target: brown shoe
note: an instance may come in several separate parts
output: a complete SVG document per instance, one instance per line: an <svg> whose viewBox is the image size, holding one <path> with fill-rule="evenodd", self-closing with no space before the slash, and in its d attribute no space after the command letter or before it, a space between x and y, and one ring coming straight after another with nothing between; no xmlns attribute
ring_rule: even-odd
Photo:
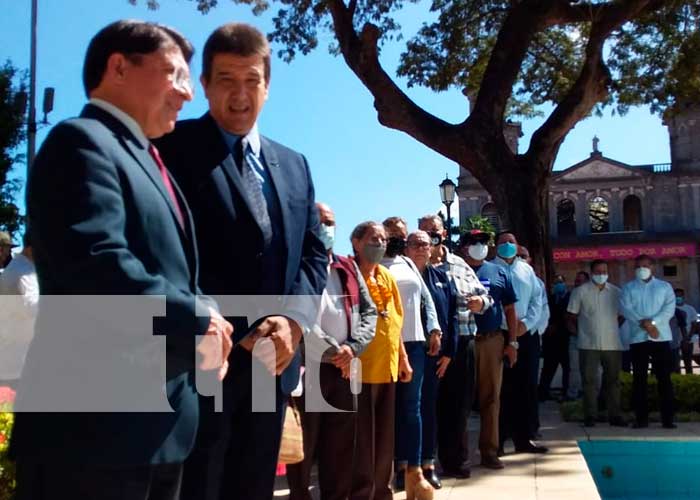
<svg viewBox="0 0 700 500"><path fill-rule="evenodd" d="M421 467L415 466L410 466L406 468L405 475L405 488L407 500L433 500L434 490L430 483L424 478Z"/></svg>
<svg viewBox="0 0 700 500"><path fill-rule="evenodd" d="M501 460L497 457L493 456L494 457L486 457L482 458L481 462L481 466L489 469L498 470L503 469L505 466Z"/></svg>

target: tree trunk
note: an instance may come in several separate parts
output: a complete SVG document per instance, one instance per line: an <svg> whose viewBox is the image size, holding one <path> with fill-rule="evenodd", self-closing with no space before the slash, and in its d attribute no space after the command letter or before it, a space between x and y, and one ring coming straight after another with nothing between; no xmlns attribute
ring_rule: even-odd
<svg viewBox="0 0 700 500"><path fill-rule="evenodd" d="M553 262L551 245L549 237L549 188L550 174L548 168L544 172L520 156L518 166L506 175L500 175L497 183L491 183L488 189L500 213L504 228L513 232L521 245L527 247L533 260L532 264L539 276L547 283L551 283L553 272Z"/></svg>

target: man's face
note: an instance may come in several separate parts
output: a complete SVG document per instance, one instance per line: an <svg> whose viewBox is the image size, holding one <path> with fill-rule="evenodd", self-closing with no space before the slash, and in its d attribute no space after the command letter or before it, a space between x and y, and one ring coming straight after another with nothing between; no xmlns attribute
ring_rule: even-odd
<svg viewBox="0 0 700 500"><path fill-rule="evenodd" d="M384 226L380 225L374 225L368 229L362 238L352 240L352 245L355 253L360 254L362 253L362 249L367 245L376 246L386 246L387 240L387 235Z"/></svg>
<svg viewBox="0 0 700 500"><path fill-rule="evenodd" d="M265 68L263 56L258 54L245 57L227 53L219 53L214 56L208 82L204 74L201 80L209 105L210 113L218 124L228 132L238 135L245 135L252 129L268 97L269 82L265 81Z"/></svg>
<svg viewBox="0 0 700 500"><path fill-rule="evenodd" d="M682 305L684 302L684 291L680 290L676 290L675 293L677 299L677 303Z"/></svg>
<svg viewBox="0 0 700 500"><path fill-rule="evenodd" d="M324 204L318 204L320 223L329 226L336 226L334 214L330 207Z"/></svg>
<svg viewBox="0 0 700 500"><path fill-rule="evenodd" d="M191 101L193 96L192 88L189 78L189 68L178 47L166 47L152 53L140 56L138 61L131 61L126 58L125 67L127 68L124 91L133 96L134 115L148 138L157 138L173 130L179 113L185 101Z"/></svg>
<svg viewBox="0 0 700 500"><path fill-rule="evenodd" d="M503 243L512 243L516 245L518 245L517 240L513 234L511 233L504 233L499 236L497 243L497 245L499 245Z"/></svg>
<svg viewBox="0 0 700 500"><path fill-rule="evenodd" d="M407 238L408 233L406 225L401 222L398 223L385 228L386 230L386 235L388 239L393 237L403 239Z"/></svg>
<svg viewBox="0 0 700 500"><path fill-rule="evenodd" d="M435 218L431 219L425 219L420 221L419 226L419 230L424 231L427 233L434 233L440 235L443 242L447 234L447 233L442 223L439 218Z"/></svg>
<svg viewBox="0 0 700 500"><path fill-rule="evenodd" d="M529 251L526 247L520 246L518 248L518 252L517 256L524 260L525 261L529 264L531 264L531 258L529 252Z"/></svg>
<svg viewBox="0 0 700 500"><path fill-rule="evenodd" d="M406 251L406 255L417 265L421 267L427 263L430 258L431 243L429 235L423 231L416 233L414 233L409 237Z"/></svg>
<svg viewBox="0 0 700 500"><path fill-rule="evenodd" d="M653 275L654 270L654 266L652 261L650 259L642 258L644 259L637 260L635 263L635 270L639 269L640 268L645 268L649 269L650 274Z"/></svg>

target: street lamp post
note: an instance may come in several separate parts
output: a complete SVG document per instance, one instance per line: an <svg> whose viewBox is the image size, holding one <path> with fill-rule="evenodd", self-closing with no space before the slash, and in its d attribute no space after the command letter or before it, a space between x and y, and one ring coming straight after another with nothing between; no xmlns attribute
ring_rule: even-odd
<svg viewBox="0 0 700 500"><path fill-rule="evenodd" d="M37 126L36 119L36 54L37 32L37 0L32 0L31 7L30 64L29 104L27 126L27 169L30 169L34 159L35 153L35 146Z"/></svg>
<svg viewBox="0 0 700 500"><path fill-rule="evenodd" d="M448 175L446 173L446 177L439 185L441 200L446 207L447 215L446 227L447 233L447 237L446 244L448 249L452 250L451 229L451 206L454 201L457 187L454 182L450 180Z"/></svg>

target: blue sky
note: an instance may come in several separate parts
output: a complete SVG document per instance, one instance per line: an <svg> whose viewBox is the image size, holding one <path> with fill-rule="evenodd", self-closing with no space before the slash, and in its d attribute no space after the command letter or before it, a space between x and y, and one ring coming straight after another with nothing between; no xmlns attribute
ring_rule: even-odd
<svg viewBox="0 0 700 500"><path fill-rule="evenodd" d="M324 34L316 51L287 64L277 59L273 61L270 96L259 121L261 132L305 154L309 160L316 187L317 199L329 203L336 212L338 231L336 249L341 253L350 252L348 237L355 224L368 219L380 220L393 215L402 215L413 229L419 216L441 209L438 186L446 173L456 181L458 166L404 134L381 126L377 121L371 96L341 59L330 55L326 49L332 35ZM211 31L221 24L232 21L251 22L266 32L270 31L273 9L259 17L253 16L249 8L224 0L207 15L201 15L190 0L161 0L161 9L154 12L146 9L144 0L134 7L125 0L39 0L39 20L37 87L39 97L48 85L56 88L55 107L49 118L51 124L78 114L85 101L81 83L81 69L85 49L91 37L106 24L121 18L136 18L156 21L174 26L189 38L197 49L192 68L193 78L199 79L201 47ZM668 134L660 119L644 109L636 109L624 117L590 118L578 124L562 146L554 169L563 169L588 157L594 134L600 138L600 149L604 155L629 164L670 163ZM11 59L16 66L29 68L30 0L3 1L3 19L0 34L0 60ZM428 111L455 124L465 119L468 105L459 88L437 94L424 89L408 89L409 96ZM417 31L423 21L430 18L426 0L403 9L399 17L407 40ZM394 74L405 41L386 44L382 52L382 63L389 74ZM195 100L185 106L180 116L184 118L197 117L208 109L201 88L197 85ZM527 145L531 134L543 121L539 119L524 122L521 145ZM43 127L38 136L39 145L48 129ZM399 85L406 89L405 81L398 80Z"/></svg>

